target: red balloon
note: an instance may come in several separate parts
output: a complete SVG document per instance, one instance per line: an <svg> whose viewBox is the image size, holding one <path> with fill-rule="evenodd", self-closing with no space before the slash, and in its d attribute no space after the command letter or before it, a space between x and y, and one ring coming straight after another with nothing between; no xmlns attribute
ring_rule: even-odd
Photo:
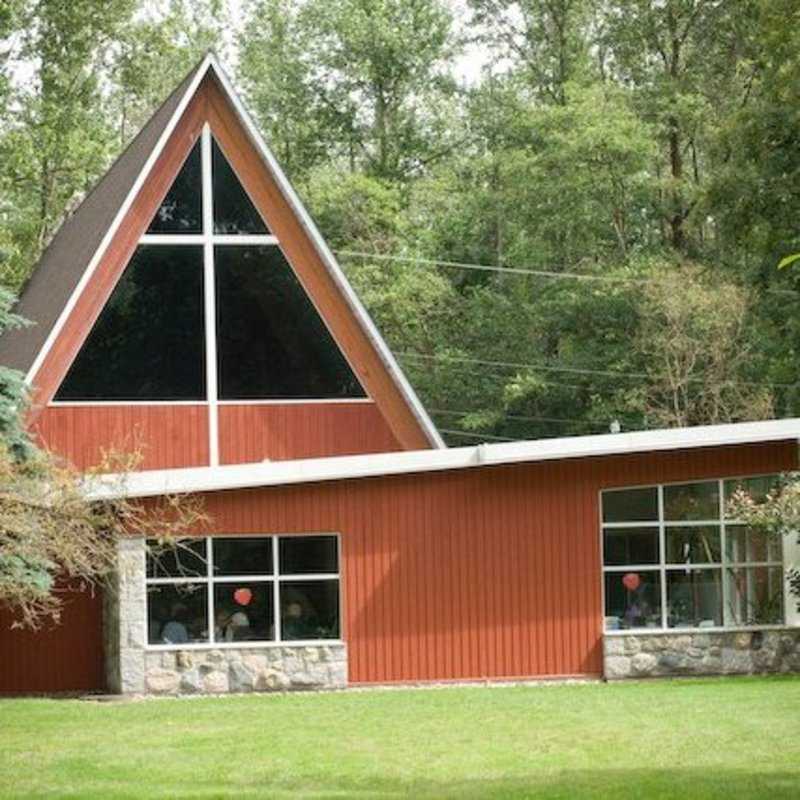
<svg viewBox="0 0 800 800"><path fill-rule="evenodd" d="M639 575L635 573L626 573L622 578L622 582L625 587L630 591L634 591L640 587L641 583L641 579Z"/></svg>
<svg viewBox="0 0 800 800"><path fill-rule="evenodd" d="M234 591L233 597L236 603L242 606L248 606L252 599L252 591L248 588L240 588Z"/></svg>

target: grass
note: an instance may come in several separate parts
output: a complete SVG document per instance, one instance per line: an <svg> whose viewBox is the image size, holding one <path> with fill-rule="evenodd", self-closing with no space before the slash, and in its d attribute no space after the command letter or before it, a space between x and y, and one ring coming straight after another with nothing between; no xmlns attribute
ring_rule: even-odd
<svg viewBox="0 0 800 800"><path fill-rule="evenodd" d="M800 676L636 683L460 688L154 700L107 704L74 700L0 700L0 797L151 798L282 797L549 798L726 798L796 798L800 796Z"/></svg>

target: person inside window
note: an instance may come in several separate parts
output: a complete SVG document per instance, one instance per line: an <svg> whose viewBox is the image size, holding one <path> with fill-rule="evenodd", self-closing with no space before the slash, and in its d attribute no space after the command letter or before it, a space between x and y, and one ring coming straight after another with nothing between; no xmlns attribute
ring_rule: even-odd
<svg viewBox="0 0 800 800"><path fill-rule="evenodd" d="M283 615L282 628L282 634L284 639L301 639L318 638L319 634L319 627L318 622L315 616L306 612L302 604L295 601L288 604Z"/></svg>
<svg viewBox="0 0 800 800"><path fill-rule="evenodd" d="M188 610L184 604L179 602L172 605L169 621L164 626L161 633L162 642L166 644L186 644L190 639L187 626L188 616Z"/></svg>
<svg viewBox="0 0 800 800"><path fill-rule="evenodd" d="M247 632L250 626L250 622L246 613L241 610L232 611L225 607L219 607L216 612L215 619L215 637L217 641L224 641L231 642L242 638Z"/></svg>

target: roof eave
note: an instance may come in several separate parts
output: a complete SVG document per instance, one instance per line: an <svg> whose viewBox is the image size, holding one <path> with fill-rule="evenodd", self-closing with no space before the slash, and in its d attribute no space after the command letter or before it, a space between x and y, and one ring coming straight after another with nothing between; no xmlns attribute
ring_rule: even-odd
<svg viewBox="0 0 800 800"><path fill-rule="evenodd" d="M262 462L234 465L165 470L95 477L88 482L87 489L93 499L120 497L140 498L179 493L198 493L398 475L559 460L635 454L664 451L800 440L800 418L691 428L526 441L505 444L484 444L468 447L275 462Z"/></svg>

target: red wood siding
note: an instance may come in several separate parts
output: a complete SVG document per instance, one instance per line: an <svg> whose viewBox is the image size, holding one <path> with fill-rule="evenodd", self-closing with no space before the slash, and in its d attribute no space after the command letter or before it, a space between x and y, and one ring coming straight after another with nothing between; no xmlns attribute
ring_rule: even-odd
<svg viewBox="0 0 800 800"><path fill-rule="evenodd" d="M342 537L343 629L348 645L351 682L380 682L600 674L602 621L598 491L608 487L763 473L796 468L797 443L784 443L541 463L211 494L206 496L214 532L244 534L340 532Z"/></svg>
<svg viewBox="0 0 800 800"><path fill-rule="evenodd" d="M224 464L256 462L267 459L274 460L296 459L394 451L401 449L385 420L373 403L330 403L306 404L224 405L219 408L220 461Z"/></svg>
<svg viewBox="0 0 800 800"><path fill-rule="evenodd" d="M46 625L38 631L11 629L13 619L9 613L0 610L0 693L36 693L101 691L105 688L103 656L102 621L102 603L99 595L86 592L65 592L61 623L54 626Z"/></svg>
<svg viewBox="0 0 800 800"><path fill-rule="evenodd" d="M114 449L121 452L131 452L136 446L140 447L143 459L139 469L152 469L208 465L208 407L200 405L108 405L104 406L50 406L44 409L33 424L33 430L40 441L50 450L65 457L80 470L97 465L102 459L102 450Z"/></svg>

